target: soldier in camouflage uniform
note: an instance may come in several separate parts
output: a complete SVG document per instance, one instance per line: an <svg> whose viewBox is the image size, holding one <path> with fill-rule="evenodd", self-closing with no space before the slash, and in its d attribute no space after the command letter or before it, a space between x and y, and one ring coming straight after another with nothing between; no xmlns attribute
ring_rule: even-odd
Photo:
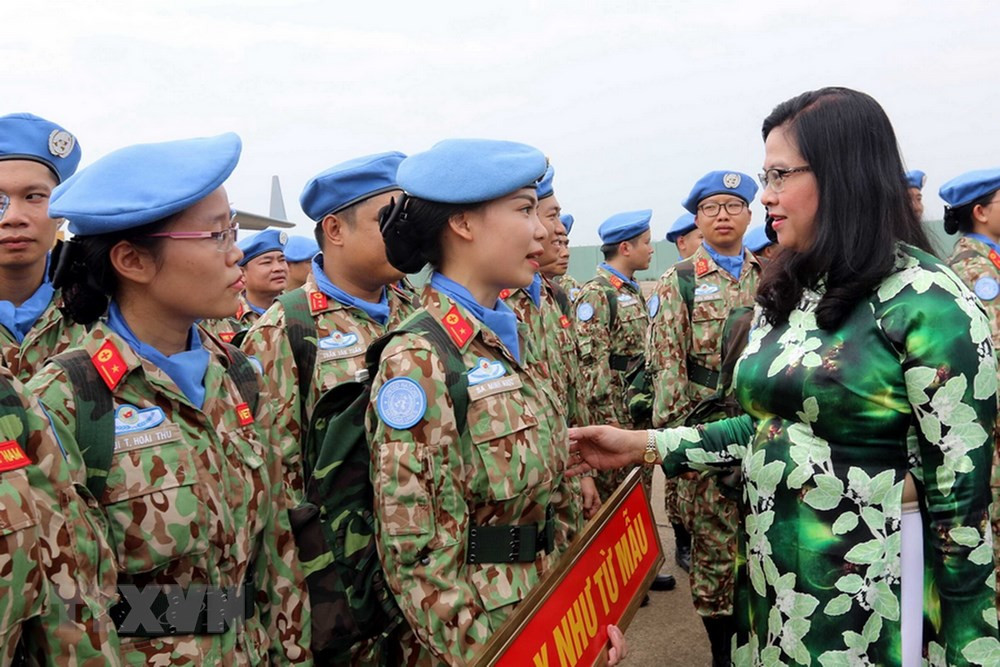
<svg viewBox="0 0 1000 667"><path fill-rule="evenodd" d="M685 213L677 218L666 235L666 240L676 246L680 259L685 259L691 256L702 243L703 236L695 221L695 216L690 213Z"/></svg>
<svg viewBox="0 0 1000 667"><path fill-rule="evenodd" d="M991 320L991 328L994 347L1000 351L1000 258L1000 168L966 173L944 184L940 190L940 195L947 205L944 217L945 231L950 234L962 233L947 262L962 281L972 289L982 302ZM1000 422L994 432L994 454L991 481L993 500L991 507L991 521L993 529L994 564L1000 581ZM998 588L996 606L1000 618L1000 588ZM912 191L914 180L908 180Z"/></svg>
<svg viewBox="0 0 1000 667"><path fill-rule="evenodd" d="M285 258L288 265L288 281L286 285L286 291L296 289L304 285L312 271L312 259L321 251L316 239L295 235L290 235L285 248Z"/></svg>
<svg viewBox="0 0 1000 667"><path fill-rule="evenodd" d="M649 223L652 213L649 209L617 214L605 221L599 228L605 262L598 267L597 276L584 285L576 302L576 330L580 348L581 392L586 398L591 424L608 424L631 428L643 428L645 424L634 424L625 401L628 375L643 364L644 345L649 321L644 298L638 283L633 280L634 273L649 267L653 252ZM599 493L605 501L630 472L631 468L601 472L596 478ZM648 493L651 486L651 472L643 471Z"/></svg>
<svg viewBox="0 0 1000 667"><path fill-rule="evenodd" d="M22 381L29 379L53 355L71 346L85 331L62 314L62 294L53 288L46 275L50 251L55 241L58 222L48 216L48 200L53 188L76 171L82 152L74 136L54 123L30 114L19 113L0 117L0 191L8 196L8 209L0 226L0 285L0 349L3 363Z"/></svg>
<svg viewBox="0 0 1000 667"><path fill-rule="evenodd" d="M558 267L549 278L565 291L569 297L571 302L575 302L579 294L581 285L568 271L570 252L568 244L568 236L574 224L574 217L570 214L564 214L559 217L561 227L562 225L565 244L562 246L562 250L565 254L565 266L561 260Z"/></svg>
<svg viewBox="0 0 1000 667"><path fill-rule="evenodd" d="M405 155L391 152L361 157L335 166L308 181L299 200L305 213L317 223L316 233L324 251L313 259L313 269L302 288L282 296L251 329L243 343L243 350L259 360L273 387L275 420L272 442L278 443L282 454L285 483L297 505L303 498L305 476L323 476L324 470L314 470L318 452L310 452L305 460L301 442L317 402L329 389L354 380L357 372L366 368L365 353L372 342L394 328L417 308L411 294L401 286L403 274L387 262L378 222L379 210L400 194L395 179L398 165ZM292 339L292 308L303 309L310 324L305 340L316 349L308 386L300 386L301 372ZM352 665L382 665L384 647L368 640L352 647ZM323 623L323 600L314 600L315 619ZM319 661L322 647L313 645ZM413 643L403 641L405 651ZM314 639L319 639L321 632L314 632Z"/></svg>
<svg viewBox="0 0 1000 667"><path fill-rule="evenodd" d="M53 417L53 424L73 470L83 477L98 503L91 518L107 530L117 567L117 585L125 597L110 611L119 633L122 661L133 665L309 663L309 608L290 530L278 449L270 445L271 415L269 392L250 362L236 349L201 333L194 323L201 317L220 317L235 306L241 283L227 194L221 185L236 165L242 144L235 134L129 147L105 156L54 193L50 209L69 220L72 238L54 281L65 288L71 317L92 327L75 350L57 356L29 385ZM137 626L127 592L134 588L144 591L143 603L162 627ZM188 599L199 592L211 597L205 613L170 611L182 593ZM227 621L213 611L212 599L234 599Z"/></svg>
<svg viewBox="0 0 1000 667"><path fill-rule="evenodd" d="M653 424L656 428L684 425L699 402L713 397L726 387L719 387L725 325L734 309L753 305L761 268L755 256L743 248L743 237L751 218L749 206L758 189L750 176L732 171L715 171L699 180L684 203L705 239L690 257L675 264L660 278L648 303L651 320L646 350L647 368L654 389ZM695 608L705 623L717 662L729 664L729 638L735 629L732 622L736 565L736 535L739 525L738 503L733 493L723 494L719 474L688 472L677 478L678 518L692 537L690 580ZM731 416L716 408L711 415L698 417L702 422Z"/></svg>
<svg viewBox="0 0 1000 667"><path fill-rule="evenodd" d="M260 316L250 306L244 294L239 294L238 306L234 316L204 320L200 324L201 328L225 342L239 342L239 338L247 332Z"/></svg>
<svg viewBox="0 0 1000 667"><path fill-rule="evenodd" d="M5 574L0 579L0 664L11 664L20 641L21 654L42 665L119 665L117 637L107 615L114 595L113 557L106 539L86 517L87 505L74 486L74 479L48 419L36 401L7 370L0 367L0 524L0 570Z"/></svg>
<svg viewBox="0 0 1000 667"><path fill-rule="evenodd" d="M438 662L465 666L552 566L568 544L571 491L563 472L567 464L567 430L560 403L529 358L528 329L497 297L503 287L531 283L545 233L536 216L535 183L547 167L540 151L520 144L481 140L448 140L401 163L398 179L407 196L382 222L389 260L402 271L415 272L430 260L436 270L422 296L423 308L409 318L382 352L369 414L379 549L388 582L410 624ZM617 659L618 646L611 650L612 662ZM511 543L512 530L520 539Z"/></svg>

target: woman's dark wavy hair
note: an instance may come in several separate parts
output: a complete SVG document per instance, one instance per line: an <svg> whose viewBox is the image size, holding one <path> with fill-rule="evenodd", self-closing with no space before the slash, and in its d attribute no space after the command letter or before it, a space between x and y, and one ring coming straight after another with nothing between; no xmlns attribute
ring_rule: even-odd
<svg viewBox="0 0 1000 667"><path fill-rule="evenodd" d="M119 242L126 241L137 247L145 249L157 257L163 238L146 238L146 235L162 231L176 218L176 214L164 219L126 230L91 236L77 236L59 245L53 253L51 274L53 286L62 290L64 304L63 311L75 322L86 325L92 324L105 314L110 300L118 291L118 277L113 268L110 259L110 251Z"/></svg>
<svg viewBox="0 0 1000 667"><path fill-rule="evenodd" d="M993 191L967 204L956 207L945 207L944 216L944 231L950 235L958 233L970 233L974 231L973 219L972 217L973 211L976 206L985 206L991 202L997 191Z"/></svg>
<svg viewBox="0 0 1000 667"><path fill-rule="evenodd" d="M429 264L435 269L440 267L442 250L441 240L443 231L452 216L477 208L481 204L444 204L402 194L400 200L393 199L391 203L380 210L379 218L388 261L398 270L408 274L417 272Z"/></svg>
<svg viewBox="0 0 1000 667"><path fill-rule="evenodd" d="M811 246L802 252L785 249L767 265L756 299L770 324L783 324L800 301L804 287L815 288L822 279L827 289L816 310L817 323L824 330L836 330L859 301L865 298L893 269L895 244L901 241L933 254L931 244L911 205L904 174L904 169L893 127L881 106L869 95L846 88L830 87L804 93L777 106L763 123L762 133L765 140L779 126L788 131L818 182L819 200Z"/></svg>

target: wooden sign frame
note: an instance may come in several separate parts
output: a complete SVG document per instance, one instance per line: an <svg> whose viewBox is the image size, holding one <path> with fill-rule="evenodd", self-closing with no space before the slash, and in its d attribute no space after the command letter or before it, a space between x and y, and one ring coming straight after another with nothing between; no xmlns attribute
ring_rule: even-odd
<svg viewBox="0 0 1000 667"><path fill-rule="evenodd" d="M605 665L607 661L607 624L616 624L624 631L634 617L645 594L665 561L649 499L641 482L642 470L636 467L626 478L544 579L524 599L520 605L491 638L472 663L473 667L548 665L552 667ZM598 599L589 606L597 623L595 609L607 608L595 636L591 637L582 650L576 651L581 645L561 634L555 618L562 618L565 631L565 613L575 610L581 615L578 601L584 599L580 579L583 575L590 590L590 573L599 571L622 575L629 565L614 565L615 556L608 540L616 537L627 542L631 525L633 539L641 529L647 540L647 549L640 562L632 561L634 569L625 582L633 591L626 604L608 605L604 587L600 587L600 599L595 592L588 600ZM544 656L537 655L538 639L549 634L558 635L562 642L556 649L546 639L540 646ZM630 517L629 511L639 513Z"/></svg>

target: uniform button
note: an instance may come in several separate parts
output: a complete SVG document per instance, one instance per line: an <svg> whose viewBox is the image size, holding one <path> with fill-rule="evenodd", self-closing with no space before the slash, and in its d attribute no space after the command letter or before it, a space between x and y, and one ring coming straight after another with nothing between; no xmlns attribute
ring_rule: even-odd
<svg viewBox="0 0 1000 667"><path fill-rule="evenodd" d="M429 566L430 562L430 558L425 556L425 557L421 559L420 563L424 566Z"/></svg>

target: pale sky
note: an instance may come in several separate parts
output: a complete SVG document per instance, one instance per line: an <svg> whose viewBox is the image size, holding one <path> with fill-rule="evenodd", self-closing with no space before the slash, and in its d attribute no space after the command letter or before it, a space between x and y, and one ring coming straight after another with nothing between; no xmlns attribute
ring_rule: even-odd
<svg viewBox="0 0 1000 667"><path fill-rule="evenodd" d="M680 202L701 175L716 168L757 174L763 158L760 123L776 104L801 92L827 85L844 85L868 92L881 102L894 124L907 166L929 173L924 194L928 220L941 218L940 184L964 171L1000 165L1000 3L994 1L844 0L840 1L590 2L556 0L528 2L307 2L188 0L29 2L6 2L2 12L0 113L28 111L57 121L79 137L85 165L111 150L134 143L238 132L244 143L242 159L226 188L240 209L267 214L271 175L280 175L288 217L306 234L312 226L298 206L298 195L308 178L342 160L385 150L420 151L447 137L484 137L522 141L543 149L556 168L556 196L577 221L570 241L575 245L597 244L596 227L613 212L652 207L654 235L658 240L681 211ZM764 220L759 203L754 205L754 227Z"/></svg>

